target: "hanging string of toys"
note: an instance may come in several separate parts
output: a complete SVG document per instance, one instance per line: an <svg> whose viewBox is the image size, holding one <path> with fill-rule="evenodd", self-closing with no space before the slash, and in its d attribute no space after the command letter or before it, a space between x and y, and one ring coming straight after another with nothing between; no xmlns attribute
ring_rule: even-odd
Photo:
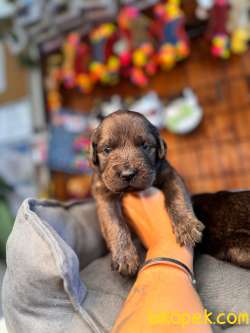
<svg viewBox="0 0 250 333"><path fill-rule="evenodd" d="M154 17L149 17L140 11L138 8L130 6L123 7L120 11L116 23L113 22L103 23L94 28L83 40L78 32L71 33L67 36L63 45L61 58L59 55L56 64L53 58L47 69L47 83L46 85L48 98L47 100L49 109L54 112L61 107L60 88L62 84L67 89L76 88L85 93L90 93L96 84L113 85L118 83L121 78L125 78L130 79L133 84L142 87L147 85L150 76L154 75L159 68L165 69L170 69L179 61L187 57L189 53L189 47L188 38L184 28L185 19L181 9L179 0L168 0L155 6L153 11Z"/></svg>
<svg viewBox="0 0 250 333"><path fill-rule="evenodd" d="M65 39L61 54L49 56L47 70L47 80L46 84L49 110L56 111L61 107L60 87L63 85L65 89L76 88L83 93L91 93L97 84L110 85L116 85L122 77L128 79L137 86L142 87L147 85L150 77L160 70L168 70L172 68L180 61L188 57L190 50L189 38L185 29L185 16L181 6L181 0L163 0L153 6L152 15L147 15L136 7L130 6L123 7L118 14L116 22L108 22L100 24L93 28L87 36L82 37L79 32L70 33ZM206 34L210 42L212 55L219 58L228 59L231 53L240 54L247 50L250 37L250 20L248 14L250 10L250 0L197 0L197 8L196 13L199 19L208 21Z"/></svg>

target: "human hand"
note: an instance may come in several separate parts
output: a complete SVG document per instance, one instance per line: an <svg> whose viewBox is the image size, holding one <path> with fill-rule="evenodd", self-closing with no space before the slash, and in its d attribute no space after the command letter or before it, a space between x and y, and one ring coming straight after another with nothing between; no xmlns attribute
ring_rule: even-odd
<svg viewBox="0 0 250 333"><path fill-rule="evenodd" d="M165 207L164 198L163 194L158 190L154 188L150 188L149 190L135 194L129 194L124 197L123 202L124 210L130 225L148 250L146 259L149 259L162 256L169 257L182 261L185 264L192 270L193 250L189 248L180 246L177 242L172 227L172 222L168 213Z"/></svg>

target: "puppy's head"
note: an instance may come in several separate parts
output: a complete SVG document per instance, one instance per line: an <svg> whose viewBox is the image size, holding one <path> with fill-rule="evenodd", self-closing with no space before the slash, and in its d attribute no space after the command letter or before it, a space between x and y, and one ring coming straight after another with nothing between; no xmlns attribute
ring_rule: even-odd
<svg viewBox="0 0 250 333"><path fill-rule="evenodd" d="M158 131L145 117L138 113L130 111L117 111L104 119L97 129L93 132L92 137L91 156L92 164L95 169L100 175L106 187L113 192L119 192L143 190L151 186L155 180L156 166L158 161L165 158L166 150L166 145L160 137Z"/></svg>

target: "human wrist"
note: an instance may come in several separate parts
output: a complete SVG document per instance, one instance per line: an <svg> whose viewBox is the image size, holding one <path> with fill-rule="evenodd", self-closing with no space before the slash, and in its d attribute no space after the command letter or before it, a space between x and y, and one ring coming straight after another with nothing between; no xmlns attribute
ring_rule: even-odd
<svg viewBox="0 0 250 333"><path fill-rule="evenodd" d="M151 245L148 249L145 260L148 260L160 257L165 257L172 258L178 260L182 262L186 265L192 270L193 268L193 250L185 247L180 247L179 245L175 246L174 246L166 241L162 242L158 242L154 244Z"/></svg>
<svg viewBox="0 0 250 333"><path fill-rule="evenodd" d="M192 283L194 284L196 283L195 278L193 272L193 270L191 269L185 264L181 261L177 259L169 257L154 257L156 258L149 259L144 262L140 270L140 272L141 272L151 267L153 267L161 265L172 266L176 268L180 269L186 273L189 277Z"/></svg>
<svg viewBox="0 0 250 333"><path fill-rule="evenodd" d="M166 284L166 281L171 282L172 280L176 282L177 278L182 284L185 281L192 284L192 282L190 278L190 276L186 271L175 265L159 263L159 264L154 265L146 267L143 269L139 271L138 278L141 282L142 279L144 282L150 280L150 281L154 280L159 282L161 280L162 282L164 279ZM158 277L160 277L160 280L158 280Z"/></svg>

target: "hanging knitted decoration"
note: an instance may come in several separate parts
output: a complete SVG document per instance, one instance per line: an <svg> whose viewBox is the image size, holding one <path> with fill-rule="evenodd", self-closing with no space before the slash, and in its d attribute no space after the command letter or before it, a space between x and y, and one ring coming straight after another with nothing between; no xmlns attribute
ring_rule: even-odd
<svg viewBox="0 0 250 333"><path fill-rule="evenodd" d="M92 31L91 30L90 36L92 55L93 62L91 63L89 68L92 79L95 82L100 82L104 84L114 84L118 82L119 78L120 61L118 57L113 53L113 47L117 37L116 32L116 26L111 23L103 23Z"/></svg>
<svg viewBox="0 0 250 333"><path fill-rule="evenodd" d="M180 7L181 0L169 0L164 3L157 4L154 9L155 14L157 19L155 26L158 37L160 41L160 47L158 53L158 62L162 69L169 69L173 67L177 62L185 58L189 55L189 47L188 38L187 34L185 30L185 19L184 14Z"/></svg>
<svg viewBox="0 0 250 333"><path fill-rule="evenodd" d="M63 77L62 77L65 87L69 88L73 88L75 85L75 69L74 64L75 66L76 49L79 42L79 35L76 33L72 33L67 36L67 37L65 42L63 46L63 54L64 60L62 68L62 73Z"/></svg>
<svg viewBox="0 0 250 333"><path fill-rule="evenodd" d="M90 76L88 66L90 62L90 49L88 44L86 43L80 42L82 43L78 43L76 47L75 62L74 66L75 66L75 76L76 85L81 92L85 93L89 93L92 91L94 83Z"/></svg>
<svg viewBox="0 0 250 333"><path fill-rule="evenodd" d="M152 19L144 15L136 7L124 7L120 12L118 18L118 38L114 50L119 56L121 63L121 72L122 76L130 78L133 83L139 86L145 86L148 82L148 76L153 75L156 70L154 41L154 37L151 32Z"/></svg>
<svg viewBox="0 0 250 333"><path fill-rule="evenodd" d="M61 107L61 103L62 105L60 90L61 78L61 74L62 56L59 54L53 54L48 57L46 63L46 74L45 87L47 94L47 104L48 110L53 112L58 111Z"/></svg>
<svg viewBox="0 0 250 333"><path fill-rule="evenodd" d="M214 0L214 4L212 8L208 28L208 37L211 42L211 53L216 57L220 58L225 59L229 58L230 54L230 40L229 35L227 30L227 26L229 10L230 6L229 5L228 0Z"/></svg>
<svg viewBox="0 0 250 333"><path fill-rule="evenodd" d="M90 76L88 72L88 65L90 61L90 51L89 46L85 43L81 41L81 37L79 33L75 32L76 33L71 33L67 36L62 49L63 54L62 75L61 79L66 89L77 88L84 93L88 93L92 91L93 85L93 81Z"/></svg>

